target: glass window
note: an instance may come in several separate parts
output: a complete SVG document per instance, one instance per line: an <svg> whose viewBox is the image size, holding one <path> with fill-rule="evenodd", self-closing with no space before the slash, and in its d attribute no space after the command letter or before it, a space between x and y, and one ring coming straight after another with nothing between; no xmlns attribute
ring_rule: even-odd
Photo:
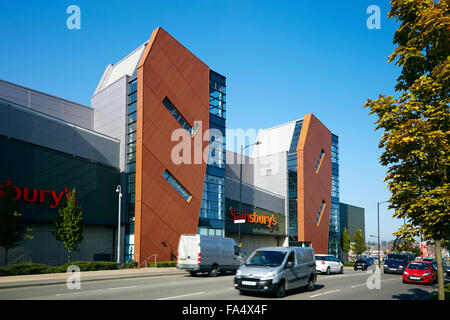
<svg viewBox="0 0 450 320"><path fill-rule="evenodd" d="M132 122L134 123L130 123L128 126L128 133L131 133L136 131L136 122Z"/></svg>
<svg viewBox="0 0 450 320"><path fill-rule="evenodd" d="M137 103L135 102L131 104L128 106L128 113L132 113L136 111L137 109L136 110L137 106Z"/></svg>
<svg viewBox="0 0 450 320"><path fill-rule="evenodd" d="M324 153L325 155L323 148L320 152L318 159L315 165L314 170L317 173L318 172L321 164L324 157Z"/></svg>
<svg viewBox="0 0 450 320"><path fill-rule="evenodd" d="M196 124L195 123L193 128L184 118L169 99L166 96L163 101L162 101L168 110L175 118L184 129L188 131L191 136L193 136L197 131L200 125Z"/></svg>
<svg viewBox="0 0 450 320"><path fill-rule="evenodd" d="M166 181L168 181L171 186L187 201L189 202L190 201L192 197L190 193L175 179L175 177L166 170L165 170L163 174L162 175Z"/></svg>
<svg viewBox="0 0 450 320"><path fill-rule="evenodd" d="M137 92L133 92L135 93L130 94L128 98L129 99L128 103L130 104L136 101L137 97Z"/></svg>
<svg viewBox="0 0 450 320"><path fill-rule="evenodd" d="M320 221L320 219L324 211L325 206L326 202L324 201L322 201L322 202L319 209L315 222L315 223L317 226Z"/></svg>
<svg viewBox="0 0 450 320"><path fill-rule="evenodd" d="M137 90L137 79L134 80L129 83L129 93L131 93Z"/></svg>
<svg viewBox="0 0 450 320"><path fill-rule="evenodd" d="M128 123L131 123L136 121L137 119L137 112L134 112L128 115Z"/></svg>

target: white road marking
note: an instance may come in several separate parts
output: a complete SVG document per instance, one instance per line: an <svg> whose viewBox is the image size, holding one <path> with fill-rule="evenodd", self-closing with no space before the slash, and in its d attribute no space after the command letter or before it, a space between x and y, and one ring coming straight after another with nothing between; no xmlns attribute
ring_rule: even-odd
<svg viewBox="0 0 450 320"><path fill-rule="evenodd" d="M182 297L184 297L194 295L203 294L206 292L196 292L198 293L193 293L181 295L169 297L157 299L155 300L163 300L174 299Z"/></svg>
<svg viewBox="0 0 450 320"><path fill-rule="evenodd" d="M310 296L310 298L316 297L319 296L328 294L341 291L340 289L336 289L338 290L334 290L318 294Z"/></svg>
<svg viewBox="0 0 450 320"><path fill-rule="evenodd" d="M77 294L87 293L104 291L109 290L116 290L134 288L138 286L128 286L124 287L106 288L102 289L90 290L81 291L83 290L71 292L59 294L56 294L56 296L61 296Z"/></svg>

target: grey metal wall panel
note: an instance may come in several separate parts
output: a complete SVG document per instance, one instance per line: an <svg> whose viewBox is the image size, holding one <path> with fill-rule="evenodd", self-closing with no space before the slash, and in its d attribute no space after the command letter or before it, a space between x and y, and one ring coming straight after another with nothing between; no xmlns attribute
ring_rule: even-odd
<svg viewBox="0 0 450 320"><path fill-rule="evenodd" d="M120 154L119 158L121 171L125 171L126 143L126 137L127 93L128 76L124 76L112 84L95 95L91 99L91 105L94 110L94 130L115 138L120 141Z"/></svg>
<svg viewBox="0 0 450 320"><path fill-rule="evenodd" d="M0 100L0 134L20 140L81 157L115 167L119 167L119 141L76 126L68 124L61 120L55 119L20 106L15 106Z"/></svg>
<svg viewBox="0 0 450 320"><path fill-rule="evenodd" d="M264 209L285 215L285 198L257 188L253 186L242 183L242 203L246 203ZM226 188L225 186L226 198L234 200L239 201L240 197L240 185L239 181L234 179L226 178Z"/></svg>
<svg viewBox="0 0 450 320"><path fill-rule="evenodd" d="M363 235L365 235L365 209L360 207L355 206L343 203L339 203L340 215L340 229L341 235L346 227L349 234L352 239L357 227L361 230Z"/></svg>
<svg viewBox="0 0 450 320"><path fill-rule="evenodd" d="M55 117L90 130L93 130L93 115L94 111L90 108L70 101L21 86L2 80L0 80L0 98L30 109Z"/></svg>

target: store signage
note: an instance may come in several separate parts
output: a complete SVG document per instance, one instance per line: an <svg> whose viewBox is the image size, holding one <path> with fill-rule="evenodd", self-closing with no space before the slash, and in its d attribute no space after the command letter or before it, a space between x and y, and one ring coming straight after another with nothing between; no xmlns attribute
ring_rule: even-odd
<svg viewBox="0 0 450 320"><path fill-rule="evenodd" d="M36 189L25 188L21 188L17 186L12 186L12 183L9 179L6 183L6 186L11 186L15 191L15 195L14 200L18 200L22 199L26 202L32 203L36 202L41 203L49 203L49 207L53 209L54 208L58 207L59 204L64 194L65 194L67 199L69 193L68 188L64 188L64 191L58 193L58 192L52 190ZM0 185L0 199L4 197L4 193L3 189L6 187L4 185Z"/></svg>
<svg viewBox="0 0 450 320"><path fill-rule="evenodd" d="M234 209L230 209L230 220L234 222L236 220L243 219L248 223L256 224L260 224L265 226L269 228L278 224L277 217L273 215L269 216L258 215L254 210L253 213L245 213L242 209L240 212Z"/></svg>

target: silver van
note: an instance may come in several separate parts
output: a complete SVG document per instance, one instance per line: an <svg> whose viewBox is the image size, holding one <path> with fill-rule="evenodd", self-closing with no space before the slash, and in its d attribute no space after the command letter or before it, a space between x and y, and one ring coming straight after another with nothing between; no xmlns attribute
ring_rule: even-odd
<svg viewBox="0 0 450 320"><path fill-rule="evenodd" d="M273 292L277 298L285 296L286 290L302 287L306 287L310 291L314 290L316 280L317 280L315 261L315 257L313 248L296 247L269 247L256 249L238 270L234 279L234 287L242 293L249 291L260 292Z"/></svg>
<svg viewBox="0 0 450 320"><path fill-rule="evenodd" d="M177 269L189 271L192 276L195 276L198 272L207 273L211 276L216 276L220 273L224 273L228 271L235 272L243 262L240 255L240 249L234 239L225 237L208 236L196 234L184 234L180 236L178 248Z"/></svg>

